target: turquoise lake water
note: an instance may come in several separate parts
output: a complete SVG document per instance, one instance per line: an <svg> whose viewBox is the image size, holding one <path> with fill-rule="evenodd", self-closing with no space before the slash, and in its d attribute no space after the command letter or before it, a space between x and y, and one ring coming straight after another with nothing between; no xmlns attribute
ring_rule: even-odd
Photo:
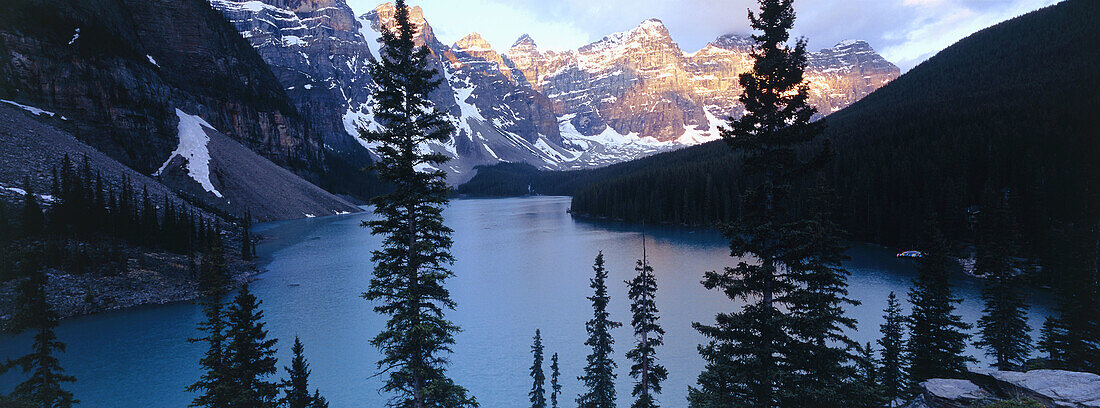
<svg viewBox="0 0 1100 408"><path fill-rule="evenodd" d="M541 329L547 354L560 353L564 406L571 406L581 389L578 379L586 356L584 323L591 315L589 280L594 256L602 249L610 273L611 317L630 323L625 281L634 275L634 261L641 256L641 239L637 225L591 222L573 219L567 212L569 197L454 200L445 214L447 224L454 229L455 277L447 285L459 307L447 316L465 330L457 335L449 375L472 392L485 408L504 408L528 406L530 346L535 329ZM278 338L280 377L294 336L301 336L312 371L311 386L319 389L334 407L382 407L389 397L378 393L382 380L375 366L380 354L367 342L384 325L384 318L372 312L372 304L358 297L368 286L371 271L370 252L381 241L359 225L368 213L260 224L254 229L266 238L257 248L264 271L251 286L263 303L269 335ZM194 396L183 389L200 375L197 364L204 347L187 343L203 313L194 301L165 305L141 307L63 320L57 334L69 347L61 359L64 368L79 381L69 386L84 407L156 408L186 406ZM737 263L728 254L726 242L714 231L652 226L647 229L649 257L658 279L657 303L667 336L657 354L670 373L660 400L665 407L685 407L687 390L704 366L695 349L704 339L691 328L692 321L712 322L715 312L734 310L738 305L699 284L703 273ZM863 304L849 309L860 325L851 336L862 343L876 339L887 294L894 290L903 300L915 273L912 263L895 259L896 250L858 243L849 250L850 293ZM628 326L615 331L620 406L630 406L629 366L624 355L634 342ZM980 314L980 282L958 273L953 281L957 295L965 300L958 309L966 321L975 322ZM0 337L0 360L25 353L30 344L29 334L16 337ZM1031 323L1037 330L1048 310L1046 297L1034 295ZM7 393L23 377L10 373L0 377L0 392ZM972 355L985 361L979 350L970 349Z"/></svg>

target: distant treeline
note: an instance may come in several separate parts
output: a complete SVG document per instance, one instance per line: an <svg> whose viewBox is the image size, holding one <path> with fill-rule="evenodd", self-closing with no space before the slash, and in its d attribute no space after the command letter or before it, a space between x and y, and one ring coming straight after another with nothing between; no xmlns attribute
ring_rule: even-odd
<svg viewBox="0 0 1100 408"><path fill-rule="evenodd" d="M979 32L950 47L855 104L824 119L825 134L837 156L821 174L839 194L838 220L854 239L899 246L914 245L925 219L934 215L944 233L954 240L972 240L972 224L987 191L1004 192L1025 239L1025 252L1044 258L1055 258L1071 235L1083 233L1095 224L1100 186L1100 116L1092 112L1100 103L1100 48L1082 46L1100 41L1100 27L1089 22L1100 13L1100 3L1080 1L1040 10ZM748 180L740 174L740 156L720 141L599 169L569 172L541 172L512 163L480 169L478 176L457 191L471 195L519 194L529 189L536 194L573 195L573 214L621 220L700 225L737 221L741 214L737 200ZM792 204L797 213L811 179L793 186Z"/></svg>
<svg viewBox="0 0 1100 408"><path fill-rule="evenodd" d="M27 182L21 211L0 210L0 225L4 231L0 236L0 247L7 248L4 253L20 253L13 246L43 245L45 266L60 266L74 272L83 272L95 268L109 268L121 258L121 244L181 254L190 254L214 246L221 246L220 222L166 196L157 199L144 188L139 193L125 175L116 180L105 179L98 171L94 171L86 158L78 166L66 155L53 172L50 194L35 193ZM13 273L3 273L0 279L6 280L15 277ZM47 198L46 203L39 203L40 198ZM17 220L12 214L21 214Z"/></svg>

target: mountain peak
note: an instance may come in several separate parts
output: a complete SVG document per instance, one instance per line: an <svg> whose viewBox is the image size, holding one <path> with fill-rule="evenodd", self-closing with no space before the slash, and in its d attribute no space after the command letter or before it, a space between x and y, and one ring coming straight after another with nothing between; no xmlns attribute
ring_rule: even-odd
<svg viewBox="0 0 1100 408"><path fill-rule="evenodd" d="M856 45L869 45L866 41L854 39L847 39L835 44L834 48L846 47Z"/></svg>
<svg viewBox="0 0 1100 408"><path fill-rule="evenodd" d="M454 43L454 48L462 50L475 50L484 51L493 50L489 42L480 36L478 32L473 32Z"/></svg>
<svg viewBox="0 0 1100 408"><path fill-rule="evenodd" d="M396 8L393 3L387 2L379 5L373 10L366 13L359 17L362 20L369 22L369 27L375 31L380 32L384 29L392 29L395 24L395 16ZM409 20L415 28L414 39L417 45L422 45L437 41L434 32L424 17L422 8L419 6L411 6L409 9Z"/></svg>
<svg viewBox="0 0 1100 408"><path fill-rule="evenodd" d="M650 18L642 22L635 28L629 31L629 35L642 34L653 36L669 36L667 29L661 20L656 18Z"/></svg>
<svg viewBox="0 0 1100 408"><path fill-rule="evenodd" d="M513 43L512 48L521 47L521 46L534 48L538 46L530 35L526 33L524 33Z"/></svg>
<svg viewBox="0 0 1100 408"><path fill-rule="evenodd" d="M755 46L755 41L751 35L730 33L721 36L711 43L710 44L723 49L747 52L751 51Z"/></svg>

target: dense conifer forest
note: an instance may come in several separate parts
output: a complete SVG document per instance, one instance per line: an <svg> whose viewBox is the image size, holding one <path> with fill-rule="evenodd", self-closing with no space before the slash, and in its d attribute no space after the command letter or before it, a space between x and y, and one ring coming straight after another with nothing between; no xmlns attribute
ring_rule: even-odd
<svg viewBox="0 0 1100 408"><path fill-rule="evenodd" d="M22 277L15 265L30 251L41 254L42 267L54 267L77 273L115 274L125 269L126 250L133 249L189 255L214 251L224 254L222 230L227 224L204 210L196 210L192 204L165 196L156 198L145 189L136 190L129 178L108 179L92 169L86 158L76 163L67 156L53 170L50 192L36 192L26 183L19 218L0 217L4 232L0 236L0 244L8 255L0 260L0 281ZM197 279L202 268L196 264L193 268ZM251 242L241 244L251 252Z"/></svg>

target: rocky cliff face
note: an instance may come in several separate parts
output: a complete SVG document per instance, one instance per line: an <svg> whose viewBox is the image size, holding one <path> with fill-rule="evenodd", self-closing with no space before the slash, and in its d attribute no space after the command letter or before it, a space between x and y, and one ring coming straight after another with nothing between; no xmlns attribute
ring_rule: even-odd
<svg viewBox="0 0 1100 408"><path fill-rule="evenodd" d="M824 49L808 55L806 79L811 83L810 102L823 114L835 112L855 102L899 76L899 69L876 53L866 41L846 40L828 49Z"/></svg>
<svg viewBox="0 0 1100 408"><path fill-rule="evenodd" d="M346 130L343 123L343 117L350 107L360 107L368 102L372 85L367 63L372 58L370 46L360 32L363 27L343 0L275 0L263 2L252 0L211 0L210 4L225 16L271 68L283 89L302 115L308 117L314 130L321 134L326 146L339 150L347 150L359 146Z"/></svg>
<svg viewBox="0 0 1100 408"><path fill-rule="evenodd" d="M239 35L203 0L92 0L76 2L57 0L26 0L13 3L0 20L0 96L28 102L67 117L66 126L77 137L142 173L149 174L165 161L176 144L174 109L184 108L201 116L232 138L275 162L306 175L317 175L322 143L312 135L265 64Z"/></svg>
<svg viewBox="0 0 1100 408"><path fill-rule="evenodd" d="M604 131L608 126L620 135L632 134L665 142L692 144L716 138L717 118L742 115L743 108L737 99L741 92L737 75L751 70L753 41L749 36L724 35L697 52L684 54L659 20L651 19L631 30L606 36L601 40L572 51L541 53L530 36L523 36L504 54L511 66L522 75L525 83L551 97L560 114L571 115L572 124L584 135L593 135ZM811 90L811 103L824 115L841 109L900 75L900 70L877 54L864 41L845 41L832 48L809 53L806 76Z"/></svg>
<svg viewBox="0 0 1100 408"><path fill-rule="evenodd" d="M308 183L325 176L323 142L310 125L311 117L300 115L263 59L206 0L91 0L76 2L57 0L21 0L0 16L0 97L54 112L61 118L57 126L119 162L213 208L238 216L250 211L260 219L301 217L305 213L352 211L356 208ZM186 141L185 120L178 112L187 112L189 120L218 131L214 136L199 136L197 144Z"/></svg>
<svg viewBox="0 0 1100 408"><path fill-rule="evenodd" d="M448 113L457 130L451 141L423 147L455 158L444 166L453 184L468 180L477 165L508 161L529 163L543 169L570 169L600 166L716 139L720 118L740 115L738 75L751 69L752 38L733 35L722 36L698 52L685 54L658 19L647 20L634 29L612 35L573 51L544 51L526 34L501 53L475 32L448 46L439 41L419 6L411 8L410 18L417 27L416 41L432 50L432 64L445 82L432 98L438 109ZM393 24L394 5L385 3L355 20L344 0L210 0L270 64L295 105L313 120L329 146L339 150L358 143L356 127L375 127L371 113L370 82L367 64L382 53L379 34ZM807 76L811 81L812 101L824 115L846 106L897 76L898 69L877 55L866 43L853 41L811 54Z"/></svg>
<svg viewBox="0 0 1100 408"><path fill-rule="evenodd" d="M443 84L432 96L437 108L447 113L457 130L450 141L423 147L455 158L444 165L451 183L461 183L473 176L475 166L505 161L533 163L543 168L555 168L564 161L575 157L577 153L562 146L556 115L550 99L530 87L521 86L513 77L512 70L504 65L504 59L485 40L475 33L464 38L449 47L437 39L419 7L412 7L409 17L417 27L416 43L428 46L432 53L432 67L438 71ZM381 31L393 26L393 4L383 4L361 17L367 41L377 43ZM355 125L366 127L375 126L368 108L348 115L355 116Z"/></svg>

